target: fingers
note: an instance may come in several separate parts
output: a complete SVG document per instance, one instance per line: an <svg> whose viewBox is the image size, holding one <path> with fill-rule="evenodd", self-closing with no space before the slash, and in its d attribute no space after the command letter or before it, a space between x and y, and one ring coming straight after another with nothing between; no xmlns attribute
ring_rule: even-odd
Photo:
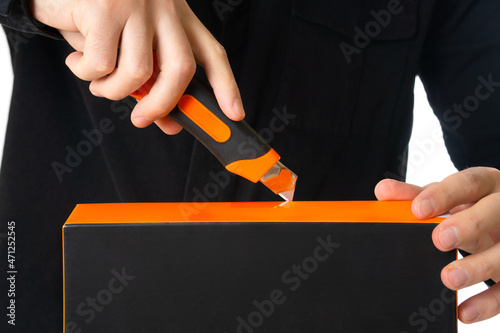
<svg viewBox="0 0 500 333"><path fill-rule="evenodd" d="M500 263L497 259L500 255L500 244L496 244L488 249L456 261L450 264L443 269L441 273L441 278L443 282L449 289L456 290L462 289L487 280L492 279L497 282L498 282L500 275Z"/></svg>
<svg viewBox="0 0 500 333"><path fill-rule="evenodd" d="M419 218L428 218L442 214L450 210L459 205L470 203L476 201L485 196L499 190L498 187L500 183L500 172L492 168L471 168L452 175L448 177L441 182L428 187L413 200L412 209L413 213Z"/></svg>
<svg viewBox="0 0 500 333"><path fill-rule="evenodd" d="M139 102L132 114L132 121L136 127L144 127L154 122L166 133L170 134L179 132L181 127L167 119L162 119L173 109L192 78L196 69L195 59L206 68L206 72L222 110L233 120L240 120L244 118L244 113L241 98L224 49L196 17L184 1L180 1L176 12L166 17L159 26L158 31L169 31L169 34L158 33L156 47L157 59L160 70L155 82L148 95ZM142 77L135 84L133 91L146 81L146 77Z"/></svg>
<svg viewBox="0 0 500 333"><path fill-rule="evenodd" d="M59 31L63 37L76 51L83 52L85 44L85 37L79 32L60 30Z"/></svg>
<svg viewBox="0 0 500 333"><path fill-rule="evenodd" d="M458 308L458 316L461 321L467 324L477 322L491 318L500 312L500 284L496 284L485 291L464 301Z"/></svg>
<svg viewBox="0 0 500 333"><path fill-rule="evenodd" d="M49 1L38 1L34 0L29 2L30 10L35 18L47 25L59 30L63 36L78 52L71 53L66 60L66 64L74 74L82 80L91 81L111 73L115 67L119 40L123 28L124 14L121 7L126 7L119 1L84 1L80 2L71 0L59 2Z"/></svg>
<svg viewBox="0 0 500 333"><path fill-rule="evenodd" d="M491 244L486 244L484 240L480 240L482 236L499 227L500 205L500 193L493 193L480 200L474 205L468 208L450 216L434 229L432 237L434 243L437 248L443 251L448 251L457 248L461 248L472 243L472 247L467 247L468 252L475 252L480 251L487 247L491 246Z"/></svg>
<svg viewBox="0 0 500 333"><path fill-rule="evenodd" d="M96 16L85 24L93 28L89 29L83 29L81 32L85 38L85 43L83 52L75 52L69 55L66 60L66 64L75 75L81 79L87 81L95 80L111 73L116 68L117 53L120 36L123 28L119 23L107 14L107 12L96 11Z"/></svg>
<svg viewBox="0 0 500 333"><path fill-rule="evenodd" d="M164 117L173 109L192 78L196 70L196 63L183 28L179 21L171 15L164 18L157 28L160 31L167 31L170 33L161 33L157 34L157 48L156 52L158 64L160 71L156 80L148 95L143 98L132 112L132 121L135 126L140 127L149 126L152 122ZM159 123L165 125L165 121Z"/></svg>
<svg viewBox="0 0 500 333"><path fill-rule="evenodd" d="M491 279L498 282L500 275L500 263L497 259L500 255L500 244L496 244L488 249L456 261L450 264L443 269L441 273L441 278L444 284L449 288L453 290L457 290Z"/></svg>
<svg viewBox="0 0 500 333"><path fill-rule="evenodd" d="M498 283L483 293L470 298L459 306L459 319L466 323L481 321L492 317L500 312L500 288L498 282L500 278L500 228L500 172L495 169L482 167L468 169L448 177L441 182L428 187L414 199L412 206L413 213L420 218L427 218L449 211L453 214L446 219L434 229L432 236L433 241L438 250L447 251L457 248L463 249L473 254L450 264L441 271L441 278L444 284L450 289L457 290L491 279Z"/></svg>
<svg viewBox="0 0 500 333"><path fill-rule="evenodd" d="M114 100L122 99L137 90L150 78L153 71L153 52L156 52L159 73L147 96L141 99L132 112L131 118L134 125L138 127L145 127L154 122L167 133L179 132L180 127L169 120L162 120L175 106L191 80L196 70L196 60L204 67L220 107L230 119L239 120L245 118L240 94L224 49L196 17L185 1L153 1L137 5L130 1L111 1L97 2L96 8L84 3L77 10L70 12L75 26L64 29L64 35L77 51L67 57L66 64L76 76L83 80L91 81L90 90L94 95Z"/></svg>
<svg viewBox="0 0 500 333"><path fill-rule="evenodd" d="M93 81L90 86L90 90L95 94L114 100L119 100L125 98L132 92L139 88L151 77L153 70L153 49L152 51L153 35L152 30L145 22L149 22L148 15L143 11L135 13L127 22L123 31L121 40L119 57L117 66L111 74Z"/></svg>
<svg viewBox="0 0 500 333"><path fill-rule="evenodd" d="M409 184L391 179L384 179L377 184L374 191L376 196L378 200L413 200L421 191L422 193L423 188L418 186Z"/></svg>
<svg viewBox="0 0 500 333"><path fill-rule="evenodd" d="M224 48L211 34L203 25L189 8L186 2L180 2L181 21L185 29L187 37L191 45L196 61L204 68L220 107L229 118L236 121L242 120L245 115L242 100Z"/></svg>

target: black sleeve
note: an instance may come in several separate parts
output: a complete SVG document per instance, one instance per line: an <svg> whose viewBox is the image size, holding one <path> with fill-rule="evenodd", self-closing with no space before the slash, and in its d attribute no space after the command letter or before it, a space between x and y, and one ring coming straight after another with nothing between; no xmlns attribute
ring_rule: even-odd
<svg viewBox="0 0 500 333"><path fill-rule="evenodd" d="M26 0L0 0L0 24L22 32L38 34L57 39L62 39L62 37L57 30L41 23L32 17L27 7Z"/></svg>
<svg viewBox="0 0 500 333"><path fill-rule="evenodd" d="M446 145L455 166L460 170L474 166L488 166L500 168L500 19L500 0L438 0L436 4L436 9L421 59L420 76L424 84L430 104L441 123Z"/></svg>

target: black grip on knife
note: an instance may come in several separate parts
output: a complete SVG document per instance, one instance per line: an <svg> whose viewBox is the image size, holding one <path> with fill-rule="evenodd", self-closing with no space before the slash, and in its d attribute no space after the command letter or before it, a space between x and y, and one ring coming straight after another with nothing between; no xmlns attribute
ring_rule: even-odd
<svg viewBox="0 0 500 333"><path fill-rule="evenodd" d="M231 172L241 176L253 182L259 181L278 161L280 157L260 135L256 132L244 121L232 121L223 113L211 88L195 75L174 109L167 116L181 125L197 139ZM138 100L148 95L156 80L159 70L155 58L155 66L152 76L142 87L130 95Z"/></svg>
<svg viewBox="0 0 500 333"><path fill-rule="evenodd" d="M175 108L167 115L182 126L196 138L231 172L239 175L255 183L278 161L280 157L261 136L244 121L234 121L230 119L223 113L211 88L195 75Z"/></svg>
<svg viewBox="0 0 500 333"><path fill-rule="evenodd" d="M178 105L169 113L169 117L173 119L187 130L212 152L213 155L225 166L239 160L251 160L263 156L271 150L270 145L266 142L244 121L234 121L229 119L220 108L211 88L200 79L195 76L187 88ZM199 115L200 109L194 110L194 118L188 116L187 110L181 110L184 103L188 107L196 106L194 101L184 102L190 95L200 103L214 115L220 121L228 127L223 128L221 123L211 123L199 124L195 123L196 119L205 120ZM200 125L207 127L215 133L207 133L207 130L200 127ZM229 136L225 138L224 129Z"/></svg>

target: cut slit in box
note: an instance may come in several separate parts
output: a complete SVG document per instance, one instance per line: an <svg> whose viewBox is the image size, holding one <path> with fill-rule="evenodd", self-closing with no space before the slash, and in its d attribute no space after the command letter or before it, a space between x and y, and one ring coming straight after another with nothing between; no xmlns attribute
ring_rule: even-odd
<svg viewBox="0 0 500 333"><path fill-rule="evenodd" d="M456 251L444 253L435 248L431 239L432 230L442 219L418 220L411 213L411 202L318 202L178 203L79 204L63 227L64 262L65 332L123 332L218 332L223 333L286 332L329 333L352 332L457 332L456 293L445 288L440 279L441 269L456 258Z"/></svg>

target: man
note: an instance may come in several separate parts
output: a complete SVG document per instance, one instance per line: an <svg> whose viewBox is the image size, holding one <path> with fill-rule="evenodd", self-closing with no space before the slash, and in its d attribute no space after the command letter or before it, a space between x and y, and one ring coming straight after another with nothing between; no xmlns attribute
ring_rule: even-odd
<svg viewBox="0 0 500 333"><path fill-rule="evenodd" d="M433 232L434 245L442 251L460 248L474 254L443 268L442 282L453 291L490 279L500 280L500 204L500 112L500 45L498 16L500 5L496 0L445 0L309 1L190 1L190 7L182 0L65 1L33 0L25 6L23 0L1 1L1 14L10 42L16 78L0 181L0 220L5 231L5 221L15 220L20 269L26 277L20 280L18 318L38 317L32 323L19 319L20 329L43 332L59 330L60 322L60 227L76 203L122 201L276 200L267 190L235 177L216 196L201 197L199 188L224 169L208 152L184 132L171 138L150 125L154 122L166 134L176 134L181 128L166 117L196 71L196 63L202 66L224 112L233 120L245 119L279 151L284 163L302 177L294 197L298 200L360 200L377 198L383 200L413 200L413 213L423 219L450 211L454 213ZM440 120L452 160L460 172L439 183L421 188L386 178L404 180L407 145L410 134L414 76L421 76L433 108ZM496 285L463 303L459 309L459 318L466 323L487 319L500 312L500 286ZM161 72L150 94L136 105L131 99L122 99L140 87L151 75L155 51ZM57 38L62 37L77 51L73 52L65 41L34 37L21 44L15 28Z"/></svg>

